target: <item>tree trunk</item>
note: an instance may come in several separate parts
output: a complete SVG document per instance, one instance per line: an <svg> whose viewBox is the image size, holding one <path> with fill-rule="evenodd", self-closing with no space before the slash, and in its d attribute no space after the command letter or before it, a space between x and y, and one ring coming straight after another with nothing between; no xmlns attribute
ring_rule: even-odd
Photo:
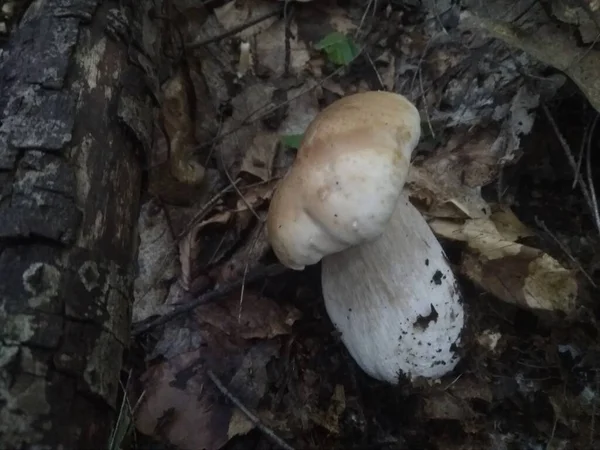
<svg viewBox="0 0 600 450"><path fill-rule="evenodd" d="M0 60L0 449L106 449L116 414L122 356L128 343L137 217L141 187L141 170L137 154L142 145L121 123L143 97L132 91L131 79L143 79L130 73L127 45L117 37L127 26L119 27L122 14L109 3L95 0L38 0L32 3L11 35ZM136 119L143 121L144 115L136 111Z"/></svg>

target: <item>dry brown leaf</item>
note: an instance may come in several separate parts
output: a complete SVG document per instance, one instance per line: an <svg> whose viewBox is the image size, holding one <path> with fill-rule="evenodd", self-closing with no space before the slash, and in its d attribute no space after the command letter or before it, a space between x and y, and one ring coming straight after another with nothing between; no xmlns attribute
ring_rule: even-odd
<svg viewBox="0 0 600 450"><path fill-rule="evenodd" d="M167 361L153 366L146 371L141 380L145 390L145 395L136 416L135 427L143 434L165 440L183 450L195 450L199 449L216 450L222 447L228 440L227 432L231 408L227 403L218 400L217 394L209 379L202 372L201 351L197 350L188 353L184 353Z"/></svg>
<svg viewBox="0 0 600 450"><path fill-rule="evenodd" d="M346 399L344 387L341 385L336 385L327 411L315 411L310 414L310 418L316 423L327 430L331 433L336 434L340 434L340 418L346 409Z"/></svg>
<svg viewBox="0 0 600 450"><path fill-rule="evenodd" d="M286 39L286 27L284 21L279 21L256 36L256 61L260 66L270 70L272 77L277 78L281 77L285 71ZM295 21L291 21L289 29L291 34L289 41L290 61L289 68L292 75L300 74L305 68L310 59L310 55L307 47L305 43L299 39L298 27Z"/></svg>
<svg viewBox="0 0 600 450"><path fill-rule="evenodd" d="M269 130L260 120L243 127L231 135L226 137L223 144L219 146L228 167L235 166L238 157L242 160L240 171L250 173L264 181L269 180L275 176L274 161L282 136L292 134L302 134L319 111L318 101L315 94L310 88L317 84L313 81L309 81L296 88L289 89L282 100L271 101L270 109L284 103L287 113L279 125L277 131ZM276 91L274 86L259 84L247 88L247 90L234 99L234 115L225 123L225 130L234 129L250 114L257 111L266 104ZM231 175L235 177L237 172L233 171ZM269 109L263 109L263 114Z"/></svg>
<svg viewBox="0 0 600 450"><path fill-rule="evenodd" d="M175 178L183 183L191 185L199 185L204 180L205 168L193 159L193 150L196 146L194 124L191 114L191 104L187 93L192 89L183 73L183 69L179 69L165 84L163 88L163 96L162 113L164 121L164 128L169 140L170 154L169 160L171 172Z"/></svg>
<svg viewBox="0 0 600 450"><path fill-rule="evenodd" d="M407 188L411 198L419 200L419 206L423 213L431 217L444 218L476 218L489 216L490 208L480 195L481 187L494 179L496 173L499 160L503 155L496 154L492 149L497 136L487 128L486 130L473 130L454 134L444 148L438 150L435 155L422 162L411 167L407 183Z"/></svg>
<svg viewBox="0 0 600 450"><path fill-rule="evenodd" d="M512 225L504 219L501 233L491 218L469 219L462 223L438 219L431 221L430 226L438 236L466 242L468 246L463 255L461 270L464 274L483 289L506 302L534 310L562 311L566 313L572 312L576 306L578 287L574 271L567 269L552 257L538 249L516 243L513 239L519 237L523 232L523 228L515 217L511 217ZM494 218L506 219L507 215L503 214Z"/></svg>
<svg viewBox="0 0 600 450"><path fill-rule="evenodd" d="M247 273L260 265L260 260L266 255L270 248L266 235L266 227L263 222L259 222L254 227L247 237L244 243L218 271L217 277L218 283L228 283L240 279ZM259 216L264 219L267 213L263 213Z"/></svg>
<svg viewBox="0 0 600 450"><path fill-rule="evenodd" d="M300 316L299 310L287 305L281 305L270 299L245 290L243 298L241 298L241 291L236 292L218 303L199 307L194 313L194 317L201 327L209 326L222 332L231 339L239 340L252 339L270 339L280 335L289 333L293 324Z"/></svg>
<svg viewBox="0 0 600 450"><path fill-rule="evenodd" d="M428 419L445 420L454 420L465 421L475 416L474 412L468 403L446 392L436 392L425 398L424 407L424 414Z"/></svg>
<svg viewBox="0 0 600 450"><path fill-rule="evenodd" d="M217 19L226 31L230 31L260 17L276 11L281 7L275 3L258 0L246 0L242 2L234 0L214 9L214 13ZM246 40L268 28L278 20L277 16L273 16L254 25L247 27L235 34L239 38Z"/></svg>
<svg viewBox="0 0 600 450"><path fill-rule="evenodd" d="M148 369L141 379L145 394L136 418L136 426L140 432L166 441L184 450L195 450L199 448L218 450L232 437L247 432L254 426L237 412L232 404L223 400L222 395L207 376L205 371L208 367L216 373L234 373L231 379L220 379L227 389L251 409L256 409L267 390L268 381L266 368L269 361L278 355L280 344L276 337L289 333L292 325L299 317L299 312L291 306L278 303L247 290L244 299L245 308L239 309L240 291L219 302L202 305L189 317L197 320L186 322L192 324L192 328L182 327L180 323L167 329L156 347L165 350L164 360Z"/></svg>
<svg viewBox="0 0 600 450"><path fill-rule="evenodd" d="M214 262L214 255L209 259L204 261L201 257L201 252L206 249L206 243L202 238L198 236L204 228L211 224L227 225L232 217L232 212L227 211L217 213L211 217L195 225L179 243L179 256L181 272L181 277L180 279L182 287L186 290L190 289L194 280L201 273L202 269ZM211 253L215 255L218 251L213 249Z"/></svg>
<svg viewBox="0 0 600 450"><path fill-rule="evenodd" d="M248 86L231 100L232 110L232 115L224 121L222 131L223 139L217 145L216 150L223 159L223 164L233 179L237 178L244 158L248 150L248 143L252 142L258 133L267 131L258 119L260 115L265 113L272 95L276 87L266 82L257 82ZM261 152L262 156L267 154L266 150ZM264 161L263 165L268 166L268 162Z"/></svg>
<svg viewBox="0 0 600 450"><path fill-rule="evenodd" d="M275 155L281 138L275 132L258 130L256 134L249 143L243 159L240 171L251 174L263 181L269 180L272 176L272 167Z"/></svg>
<svg viewBox="0 0 600 450"><path fill-rule="evenodd" d="M176 263L175 242L170 230L165 211L152 199L142 205L138 221L139 238L140 240L137 263L138 271L134 284L133 322L141 321L157 313L160 308L164 303L168 292L166 281L172 279L176 272Z"/></svg>
<svg viewBox="0 0 600 450"><path fill-rule="evenodd" d="M256 412L260 401L266 394L268 383L267 365L271 359L277 356L279 348L274 342L268 341L258 343L256 346L251 348L245 356L239 368L230 382L228 388L247 407ZM246 415L238 409L235 409L230 420L227 433L229 439L235 436L246 434L254 428L254 423L250 421Z"/></svg>

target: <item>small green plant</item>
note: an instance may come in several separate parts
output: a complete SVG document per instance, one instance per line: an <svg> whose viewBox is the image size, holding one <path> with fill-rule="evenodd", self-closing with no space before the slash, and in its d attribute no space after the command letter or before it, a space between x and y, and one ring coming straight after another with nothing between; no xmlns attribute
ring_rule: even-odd
<svg viewBox="0 0 600 450"><path fill-rule="evenodd" d="M337 65L349 65L358 54L358 50L352 38L342 33L336 31L325 36L322 40L315 44L316 49L325 52L328 60Z"/></svg>
<svg viewBox="0 0 600 450"><path fill-rule="evenodd" d="M303 136L303 134L292 134L288 135L285 135L281 137L281 142L286 146L291 148L298 149L300 146Z"/></svg>

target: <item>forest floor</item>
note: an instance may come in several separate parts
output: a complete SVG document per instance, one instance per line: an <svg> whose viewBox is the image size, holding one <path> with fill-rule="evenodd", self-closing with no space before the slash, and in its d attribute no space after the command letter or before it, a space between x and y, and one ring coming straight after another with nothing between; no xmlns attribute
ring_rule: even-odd
<svg viewBox="0 0 600 450"><path fill-rule="evenodd" d="M194 2L173 0L164 12L150 11L133 37L140 53L134 54L159 102L153 145L149 154L146 193L139 220L140 243L133 315L135 345L128 358L123 417L134 411L136 432L127 437L128 448L228 449L280 449L279 439L292 449L546 450L599 448L600 342L599 328L600 240L593 183L600 173L598 111L600 98L584 69L592 67L591 57L600 60L595 39L600 31L587 1L574 8L549 2L550 11L539 2L363 1L292 2L264 0ZM405 95L421 110L423 132L406 188L410 198L428 220L447 253L464 295L467 318L460 362L454 371L439 381L390 386L370 378L360 370L336 335L322 303L319 264L300 271L265 272L267 265L277 262L265 238L264 219L274 187L293 160L301 135L317 112L340 97L365 90L391 90ZM255 418L242 411L227 396L234 396ZM478 233L458 233L468 225Z"/></svg>

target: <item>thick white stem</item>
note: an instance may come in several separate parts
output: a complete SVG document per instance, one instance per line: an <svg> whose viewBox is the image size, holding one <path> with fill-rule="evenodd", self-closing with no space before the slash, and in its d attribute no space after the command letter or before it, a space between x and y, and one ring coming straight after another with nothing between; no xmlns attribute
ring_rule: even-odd
<svg viewBox="0 0 600 450"><path fill-rule="evenodd" d="M452 370L460 359L456 352L464 322L464 313L460 291L443 250L427 223L416 208L402 195L384 234L378 239L322 258L322 285L326 309L334 325L341 333L341 338L349 352L361 368L374 378L392 383L397 382L399 376L438 378Z"/></svg>

